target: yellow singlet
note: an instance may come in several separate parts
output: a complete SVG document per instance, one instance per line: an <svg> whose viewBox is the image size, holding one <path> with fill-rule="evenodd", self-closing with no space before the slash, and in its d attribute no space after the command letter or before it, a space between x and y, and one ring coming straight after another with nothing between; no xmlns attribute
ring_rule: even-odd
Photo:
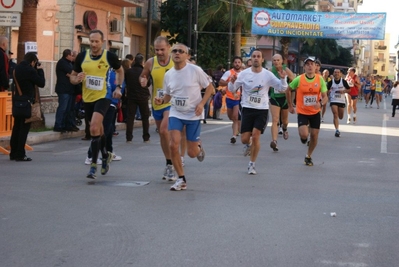
<svg viewBox="0 0 399 267"><path fill-rule="evenodd" d="M86 75L86 77L82 84L82 93L83 101L88 103L93 102L106 97L107 90L106 83L106 77L110 66L107 60L107 50L104 49L100 58L98 59L92 59L88 50L81 65L82 70Z"/></svg>
<svg viewBox="0 0 399 267"><path fill-rule="evenodd" d="M159 110L164 108L170 106L170 103L163 104L159 105L155 104L154 99L156 97L163 97L164 94L163 89L163 82L165 74L168 70L174 67L174 64L170 57L169 60L167 64L165 65L161 65L158 61L156 55L153 59L153 65L151 71L151 75L153 84L152 101L152 106L154 110Z"/></svg>

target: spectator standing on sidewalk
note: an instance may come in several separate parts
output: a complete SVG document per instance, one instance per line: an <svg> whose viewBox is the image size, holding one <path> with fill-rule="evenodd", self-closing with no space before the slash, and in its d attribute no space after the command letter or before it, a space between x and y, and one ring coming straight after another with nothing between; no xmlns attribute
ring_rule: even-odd
<svg viewBox="0 0 399 267"><path fill-rule="evenodd" d="M57 63L56 68L57 83L56 81L55 91L58 96L58 105L57 110L55 116L55 122L54 126L53 131L58 132L74 131L75 132L80 130L75 123L74 109L75 97L75 85L71 83L69 78L71 73L72 73L73 67L72 63L73 59L72 51L69 49L64 49L62 57Z"/></svg>
<svg viewBox="0 0 399 267"><path fill-rule="evenodd" d="M22 95L28 96L32 101L34 101L36 94L35 86L41 87L45 87L45 79L44 72L41 66L38 66L38 59L35 53L29 51L24 57L23 61L22 61L16 66L15 71L14 82L18 82ZM10 142L11 150L9 156L10 160L23 161L32 161L32 159L26 155L25 150L25 145L30 128L31 123L25 123L25 118L21 117L14 117L14 123L11 136Z"/></svg>
<svg viewBox="0 0 399 267"><path fill-rule="evenodd" d="M140 54L135 57L133 66L125 72L126 91L126 95L129 103L127 108L128 110L126 130L126 141L131 142L133 138L133 130L135 115L138 107L140 111L143 131L142 137L144 142L146 143L150 141L149 126L149 118L150 112L148 102L150 98L150 93L148 87L150 83L150 80L148 81L146 86L142 87L139 79L144 67L144 57Z"/></svg>
<svg viewBox="0 0 399 267"><path fill-rule="evenodd" d="M3 91L7 91L9 87L9 59L6 53L6 51L8 48L8 42L9 42L8 38L4 36L0 36L0 92Z"/></svg>
<svg viewBox="0 0 399 267"><path fill-rule="evenodd" d="M396 117L395 116L396 107L399 106L399 83L397 80L393 85L393 87L390 92L392 95L392 117Z"/></svg>

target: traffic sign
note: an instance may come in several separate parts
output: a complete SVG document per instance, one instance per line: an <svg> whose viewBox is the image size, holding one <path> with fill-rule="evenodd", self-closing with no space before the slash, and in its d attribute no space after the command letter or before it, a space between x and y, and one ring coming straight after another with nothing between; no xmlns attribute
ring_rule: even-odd
<svg viewBox="0 0 399 267"><path fill-rule="evenodd" d="M22 13L23 9L23 0L0 0L0 12L17 12Z"/></svg>
<svg viewBox="0 0 399 267"><path fill-rule="evenodd" d="M0 12L0 26L4 26L19 27L21 26L21 15L20 13L4 12L5 13ZM1 1L3 0L0 0Z"/></svg>

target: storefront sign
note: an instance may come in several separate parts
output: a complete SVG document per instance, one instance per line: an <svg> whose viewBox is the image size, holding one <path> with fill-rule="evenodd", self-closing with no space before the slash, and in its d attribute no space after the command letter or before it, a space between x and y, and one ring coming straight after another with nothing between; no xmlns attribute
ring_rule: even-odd
<svg viewBox="0 0 399 267"><path fill-rule="evenodd" d="M335 39L362 39L383 40L385 37L386 13L350 13L328 12L313 12L282 10L277 10L254 7L252 13L252 28L251 33L256 35L277 36L293 37L312 38Z"/></svg>
<svg viewBox="0 0 399 267"><path fill-rule="evenodd" d="M97 23L98 21L96 13L93 11L87 11L84 13L84 17L83 20L85 28L88 28L89 30L93 30L97 28Z"/></svg>
<svg viewBox="0 0 399 267"><path fill-rule="evenodd" d="M25 42L25 53L32 52L36 52L37 54L37 42Z"/></svg>

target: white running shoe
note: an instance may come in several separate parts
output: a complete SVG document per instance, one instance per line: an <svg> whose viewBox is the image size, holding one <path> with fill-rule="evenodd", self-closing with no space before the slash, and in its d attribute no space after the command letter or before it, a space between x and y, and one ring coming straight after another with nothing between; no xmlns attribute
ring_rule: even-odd
<svg viewBox="0 0 399 267"><path fill-rule="evenodd" d="M243 153L244 157L247 156L249 156L251 153L251 144L247 144L244 146Z"/></svg>
<svg viewBox="0 0 399 267"><path fill-rule="evenodd" d="M170 189L171 191L175 191L186 190L187 188L186 182L181 178L180 178L178 179L177 179L175 183L174 182L174 186L173 184Z"/></svg>
<svg viewBox="0 0 399 267"><path fill-rule="evenodd" d="M248 166L248 174L251 175L256 175L257 173L255 169L255 168L254 164L251 164L251 162Z"/></svg>
<svg viewBox="0 0 399 267"><path fill-rule="evenodd" d="M279 127L279 129L278 134L281 135L283 134L283 131L282 127Z"/></svg>
<svg viewBox="0 0 399 267"><path fill-rule="evenodd" d="M185 166L185 162L184 157L181 157L182 166L184 167Z"/></svg>
<svg viewBox="0 0 399 267"><path fill-rule="evenodd" d="M85 160L85 165L90 165L92 162L92 158L88 158L88 156ZM102 164L101 158L100 160L98 157L97 162L98 165Z"/></svg>
<svg viewBox="0 0 399 267"><path fill-rule="evenodd" d="M351 119L349 117L347 120L347 124L350 124L351 123Z"/></svg>
<svg viewBox="0 0 399 267"><path fill-rule="evenodd" d="M163 180L174 181L176 180L175 171L173 167L173 165L168 164L165 168L163 177L162 178Z"/></svg>
<svg viewBox="0 0 399 267"><path fill-rule="evenodd" d="M205 156L205 152L202 145L202 142L199 143L200 148L200 152L197 156L198 161L202 162L204 160Z"/></svg>
<svg viewBox="0 0 399 267"><path fill-rule="evenodd" d="M113 153L112 154L112 161L118 161L122 160L122 157L117 155Z"/></svg>

